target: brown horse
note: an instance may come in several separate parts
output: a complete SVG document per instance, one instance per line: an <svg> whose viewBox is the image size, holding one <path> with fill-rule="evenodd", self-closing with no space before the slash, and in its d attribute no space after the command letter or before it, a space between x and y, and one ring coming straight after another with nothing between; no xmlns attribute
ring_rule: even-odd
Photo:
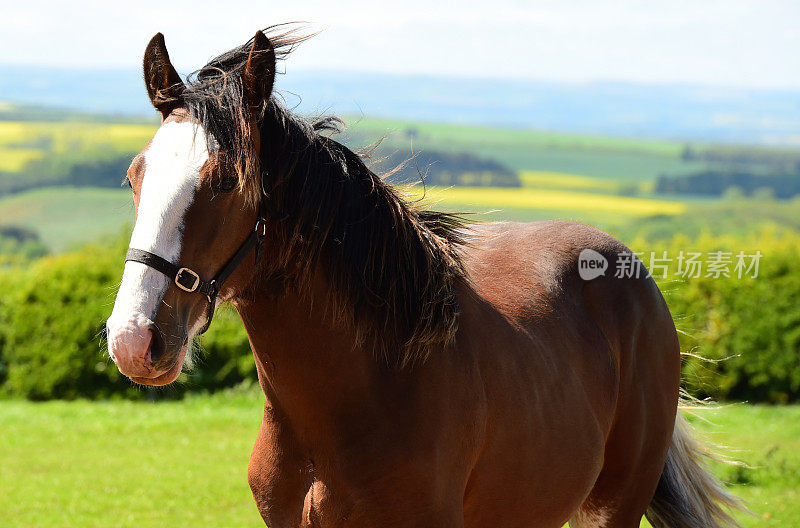
<svg viewBox="0 0 800 528"><path fill-rule="evenodd" d="M726 510L738 504L702 466L702 451L676 416L679 393L680 356L675 327L658 288L634 260L637 275L617 277L613 271L629 251L620 242L594 228L568 222L464 224L459 217L414 206L364 164L360 157L330 137L337 120L304 121L281 106L272 93L276 62L303 38L270 32L216 58L183 83L171 64L160 33L147 46L143 71L150 99L163 118L162 126L128 171L137 216L120 289L108 326L109 352L123 374L144 385L170 384L182 370L190 340L207 327L218 303L231 300L246 325L265 398L264 413L249 466L249 481L259 510L269 527L559 527L569 520L576 527L638 527L643 514L657 527L704 528L736 525ZM581 278L580 253L589 248L593 253L599 276Z"/></svg>

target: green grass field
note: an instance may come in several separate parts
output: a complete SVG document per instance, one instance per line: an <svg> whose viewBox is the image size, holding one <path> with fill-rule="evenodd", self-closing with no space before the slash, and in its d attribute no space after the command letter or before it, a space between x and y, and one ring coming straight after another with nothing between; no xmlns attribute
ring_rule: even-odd
<svg viewBox="0 0 800 528"><path fill-rule="evenodd" d="M248 459L257 432L263 399L259 393L245 391L192 397L185 400L153 403L111 402L0 402L0 508L4 527L156 527L171 526L224 527L259 526L261 521L252 500L246 478ZM702 413L705 420L692 420L712 441L729 446L728 454L747 462L752 468L716 467L722 477L735 483L733 490L745 498L756 515L740 517L746 527L800 526L800 407L771 407L739 405Z"/></svg>
<svg viewBox="0 0 800 528"><path fill-rule="evenodd" d="M347 128L341 138L353 147L363 147L385 137L383 146L389 149L407 149L413 145L416 150L463 151L498 160L513 169L560 172L630 183L651 181L661 174L680 174L703 168L703 164L682 161L681 154L686 145L676 141L659 141L472 126L405 122L392 120L346 117ZM27 162L46 156L73 155L77 152L89 152L107 156L111 153L132 155L142 149L155 131L157 124L125 123L108 123L66 120L59 122L34 122L0 121L0 173L12 174L21 170Z"/></svg>
<svg viewBox="0 0 800 528"><path fill-rule="evenodd" d="M89 188L54 187L33 190L0 198L0 224L17 225L30 228L36 231L45 245L55 252L61 252L96 240L100 237L118 232L125 223L133 223L133 203L130 193L125 190Z"/></svg>
<svg viewBox="0 0 800 528"><path fill-rule="evenodd" d="M661 174L677 174L695 171L705 165L681 161L684 144L674 141L656 141L522 130L433 123L409 123L395 120L347 118L348 128L343 137L352 145L368 145L385 136L382 146L388 149L408 149L412 144L416 150L464 151L497 160L516 170L534 170L566 173L629 183L652 181Z"/></svg>
<svg viewBox="0 0 800 528"><path fill-rule="evenodd" d="M411 124L406 121L388 119L347 116L343 119L350 130L357 134L380 136L386 133L402 133L412 128L418 138L427 141L435 141L438 145L457 144L473 147L489 144L513 146L521 148L537 147L556 148L577 148L587 150L605 150L621 152L640 152L654 155L670 157L679 156L684 147L680 142L664 140L648 140L570 133L529 130L516 128L495 128L484 126L457 124L418 122Z"/></svg>
<svg viewBox="0 0 800 528"><path fill-rule="evenodd" d="M650 215L677 215L686 209L684 201L614 195L631 187L642 190L660 173L688 170L689 165L681 161L682 143L667 141L649 141L508 129L436 124L411 124L392 120L351 118L344 136L354 146L366 145L387 134L386 148L408 148L413 142L414 148L472 152L498 160L520 171L524 189L431 189L429 195L442 208L459 211L488 212L482 220L506 219L526 221L554 218L571 219L610 228ZM0 121L0 178L8 182L26 175L36 177L38 169L25 171L28 163L43 159L46 167L58 167L71 161L131 156L145 145L156 129L156 124L87 122L83 120L54 122ZM38 232L44 244L53 252L61 252L118 231L121 225L132 221L132 208L129 195L114 189L53 187L36 189L0 197L0 224L28 227ZM50 185L45 177L40 185ZM413 129L413 140L408 131Z"/></svg>
<svg viewBox="0 0 800 528"><path fill-rule="evenodd" d="M462 212L484 212L489 214L476 216L476 220L493 220L500 219L524 221L558 218L575 220L608 228L643 217L654 215L677 215L686 211L687 205L682 201L620 196L604 192L603 185L585 188L590 182L585 178L573 175L555 175L547 172L527 175L527 181L536 187L517 188L459 187L442 188L428 187L424 201L440 209ZM37 231L45 245L55 252L61 252L95 240L100 236L117 233L122 226L133 222L133 206L129 191L115 189L55 187L34 190L0 198L0 224L20 225ZM558 178L561 182L545 189L546 182ZM422 187L413 187L412 195L419 196Z"/></svg>
<svg viewBox="0 0 800 528"><path fill-rule="evenodd" d="M253 504L246 478L248 458L258 427L261 412L258 397L218 397L150 405L125 402L53 402L38 404L19 402L0 402L0 506L3 527L135 527L194 526L221 527L258 526L260 518Z"/></svg>

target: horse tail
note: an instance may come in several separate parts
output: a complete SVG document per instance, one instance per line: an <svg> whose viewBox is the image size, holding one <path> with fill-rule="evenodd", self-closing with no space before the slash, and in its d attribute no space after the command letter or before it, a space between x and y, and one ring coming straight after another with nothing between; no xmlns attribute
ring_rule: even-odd
<svg viewBox="0 0 800 528"><path fill-rule="evenodd" d="M731 512L739 510L749 511L738 497L726 491L723 484L706 468L706 459L717 459L708 446L693 436L691 427L678 411L676 421L665 465L654 496L645 514L646 518L654 528L739 528L740 524L732 517Z"/></svg>

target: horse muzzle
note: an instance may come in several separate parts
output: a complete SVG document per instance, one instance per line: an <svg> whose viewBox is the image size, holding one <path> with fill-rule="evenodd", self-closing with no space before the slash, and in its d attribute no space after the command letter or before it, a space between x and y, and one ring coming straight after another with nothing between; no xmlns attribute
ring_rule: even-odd
<svg viewBox="0 0 800 528"><path fill-rule="evenodd" d="M121 373L137 383L145 385L165 385L175 380L181 372L188 348L188 341L184 338L178 343L169 343L155 323L142 316L135 316L125 321L119 321L112 318L107 321L108 353Z"/></svg>

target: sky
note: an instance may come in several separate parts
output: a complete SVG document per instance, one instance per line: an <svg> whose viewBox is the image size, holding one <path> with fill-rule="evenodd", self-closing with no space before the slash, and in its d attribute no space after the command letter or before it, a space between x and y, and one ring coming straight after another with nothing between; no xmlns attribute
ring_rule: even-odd
<svg viewBox="0 0 800 528"><path fill-rule="evenodd" d="M297 50L285 68L300 70L342 70L582 82L598 80L717 85L739 88L800 88L800 2L789 0L621 0L599 1L575 0L540 1L506 0L463 1L405 0L397 3L372 0L250 1L235 0L155 1L117 2L84 0L58 1L36 0L0 0L0 63L27 64L64 67L139 68L144 47L154 32L163 31L174 64L179 71L190 72L218 53L248 40L257 29L280 22L303 21L320 34Z"/></svg>

